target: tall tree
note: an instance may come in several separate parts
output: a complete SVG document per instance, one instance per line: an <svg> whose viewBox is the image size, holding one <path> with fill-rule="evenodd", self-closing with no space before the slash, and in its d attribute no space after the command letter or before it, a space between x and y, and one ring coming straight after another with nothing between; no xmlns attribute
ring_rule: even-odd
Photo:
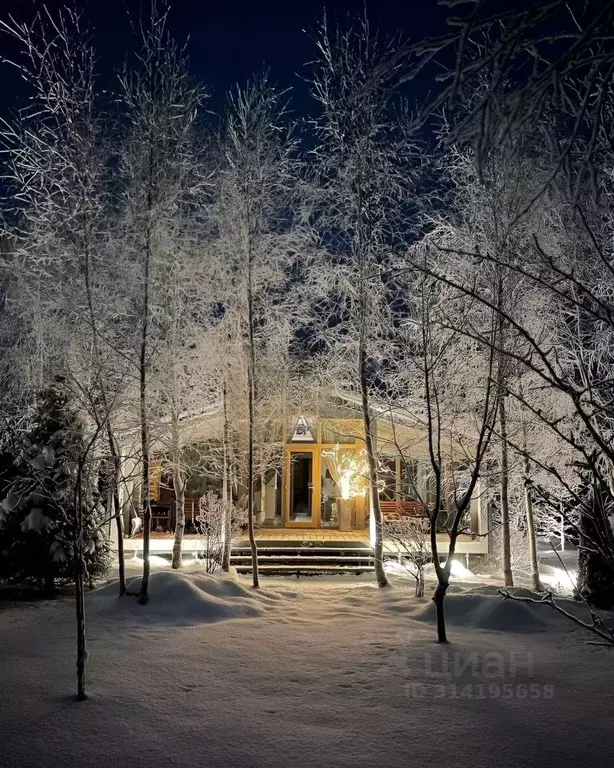
<svg viewBox="0 0 614 768"><path fill-rule="evenodd" d="M396 326L394 351L396 363L389 380L388 396L392 425L400 418L424 435L418 450L426 456L430 477L430 498L420 498L427 516L432 560L437 578L437 585L432 598L436 606L438 642L447 642L444 605L459 535L470 530L470 507L494 436L501 392L496 380L496 352L491 348L486 356L479 345L469 338L465 329L476 326L494 335L499 320L496 310L484 311L479 303L467 304L463 293L440 278L442 256L427 242L412 248L403 261L415 265L397 272L396 283L406 300ZM443 530L449 537L445 563L441 563L438 533Z"/></svg>
<svg viewBox="0 0 614 768"><path fill-rule="evenodd" d="M445 37L406 48L401 55L417 58L415 73L450 46L458 52L454 68L443 77L444 86L421 115L421 120L445 102L460 115L451 138L473 139L478 173L503 137L540 142L539 160L547 169L517 215L525 216L547 199L560 198L552 221L572 237L541 239L536 234L531 261L514 263L514 272L529 280L558 310L561 320L557 342L545 344L522 319L504 318L530 349L532 367L546 385L560 392L570 405L574 415L563 421L546 417L547 427L577 453L582 475L593 487L587 494L585 482L569 486L554 466L551 475L562 483L564 492L579 512L584 551L593 548L604 568L612 570L614 543L606 518L611 494L612 459L610 442L611 406L604 387L610 356L598 341L611 334L611 309L607 286L611 283L612 263L601 202L611 189L612 144L609 125L613 114L614 53L609 34L614 16L614 2L570 3L558 0L541 2L515 12L489 10L488 3L476 2L465 16L454 20L455 30ZM579 328L578 344L565 344L566 326ZM591 558L581 558L581 579ZM490 253L489 261L499 264L500 254ZM479 89L481 96L467 106ZM613 603L611 594L604 600Z"/></svg>
<svg viewBox="0 0 614 768"><path fill-rule="evenodd" d="M315 313L314 330L325 328L319 339L338 373L337 389L354 389L359 392L369 474L369 495L377 584L382 587L388 584L383 567L383 531L378 489L377 434L371 400L379 366L383 365L389 322L389 295L382 274L406 231L410 219L408 203L413 186L413 147L405 132L403 122L395 108L403 109L386 79L378 77L379 68L395 54L399 41L382 39L371 28L366 16L352 28L330 30L325 17L319 28L316 40L318 54L311 77L312 94L321 111L312 121L317 141L313 154L315 162L317 201L315 225L319 232L324 258L316 265L313 282Z"/></svg>
<svg viewBox="0 0 614 768"><path fill-rule="evenodd" d="M153 300L156 310L157 345L151 378L151 433L163 464L162 469L171 472L175 499L175 530L171 566L180 569L182 560L182 544L185 527L185 491L188 468L185 452L191 438L191 426L198 418L219 408L222 397L216 363L213 308L209 296L210 274L201 256L205 238L198 220L193 217L185 217L179 220L177 229L167 233L168 251L163 255L164 269L158 270L157 281L152 285Z"/></svg>
<svg viewBox="0 0 614 768"><path fill-rule="evenodd" d="M153 285L166 267L164 260L169 251L165 242L165 233L173 231L173 222L184 213L192 192L191 182L194 174L193 133L202 96L201 90L190 81L185 52L176 45L167 32L168 8L153 2L150 14L142 28L142 41L136 69L126 72L120 79L120 100L127 129L121 154L120 170L123 183L124 216L121 226L125 227L123 240L124 254L138 269L139 277L135 282L134 315L137 320L136 344L137 348L139 388L140 457L142 464L141 493L143 508L143 571L139 599L141 603L147 603L150 571L149 551L151 518L150 493L151 489L150 464L151 441L150 428L150 378L160 332L155 311Z"/></svg>
<svg viewBox="0 0 614 768"><path fill-rule="evenodd" d="M123 366L110 331L120 310L111 289L112 271L106 246L108 235L108 194L105 189L107 156L95 85L94 52L80 14L65 8L54 16L43 9L31 24L1 23L0 28L18 41L23 55L13 63L32 87L31 105L21 113L18 121L4 126L2 137L7 148L9 179L17 203L12 220L12 269L19 277L20 304L33 342L30 347L41 365L33 386L40 388L46 375L61 372L72 384L73 391L106 434L117 485L119 474L119 458L113 418L123 384ZM120 596L125 590L122 526L116 486L113 493L117 535ZM90 383L97 390L92 400Z"/></svg>
<svg viewBox="0 0 614 768"><path fill-rule="evenodd" d="M469 303L476 302L475 295L486 297L496 311L497 321L494 337L488 338L483 329L473 326L464 329L479 344L487 356L493 347L496 351L495 379L499 388L497 433L498 455L489 457L498 464L499 485L493 500L498 511L502 545L501 560L505 586L513 585L511 546L511 489L515 474L523 474L521 462L516 462L512 446L522 444L521 423L510 420L510 414L519 411L512 395L519 392L519 382L529 371L523 359L531 354L528 345L517 335L511 322L521 320L529 324L544 342L552 336L552 318L547 299L539 306L539 292L534 284L518 275L512 267L517 263L526 263L533 249L533 237L548 233L549 223L543 207L525 211L526 204L540 187L544 166L535 147L521 136L502 136L499 144L483 155L479 170L473 145L459 142L451 146L445 146L451 127L445 130L441 161L442 179L447 189L446 208L435 213L431 238L444 257L439 264L451 280L471 287L464 299ZM496 254L496 262L480 258L479 254ZM532 518L531 509L527 508L527 521ZM524 495L528 506L532 497ZM477 102L481 95L480 91L474 95ZM526 396L533 390L525 389Z"/></svg>
<svg viewBox="0 0 614 768"><path fill-rule="evenodd" d="M254 500L258 464L257 435L263 439L267 429L265 421L259 417L259 405L266 401L266 379L261 375L265 368L264 363L273 348L280 343L287 347L289 336L283 329L289 316L288 289L291 270L300 249L293 203L297 182L296 142L285 114L284 95L262 78L251 82L230 96L224 132L221 141L222 160L218 180L217 216L219 239L216 246L217 260L222 264L220 297L229 351L239 360L245 383L234 387L241 387L246 401L246 476L248 531L252 557L253 586L259 587L257 548L254 528L255 504Z"/></svg>

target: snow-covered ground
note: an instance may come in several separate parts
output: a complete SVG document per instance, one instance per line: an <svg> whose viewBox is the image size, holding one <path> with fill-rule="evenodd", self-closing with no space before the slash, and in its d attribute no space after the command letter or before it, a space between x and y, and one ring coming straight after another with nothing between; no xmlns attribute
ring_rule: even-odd
<svg viewBox="0 0 614 768"><path fill-rule="evenodd" d="M584 644L589 637L547 608L503 601L492 586L457 586L447 598L450 645L435 645L432 603L412 598L408 583L397 580L391 589L378 590L369 581L347 578L266 579L259 594L250 589L248 580L216 579L194 572L182 575L162 569L153 573L151 602L143 608L132 597L117 599L115 584L93 591L87 599L89 649L87 702L74 702L74 627L71 601L0 605L2 652L0 668L0 765L7 768L78 768L128 766L188 768L269 766L278 768L433 766L606 766L614 759L611 731L612 651Z"/></svg>

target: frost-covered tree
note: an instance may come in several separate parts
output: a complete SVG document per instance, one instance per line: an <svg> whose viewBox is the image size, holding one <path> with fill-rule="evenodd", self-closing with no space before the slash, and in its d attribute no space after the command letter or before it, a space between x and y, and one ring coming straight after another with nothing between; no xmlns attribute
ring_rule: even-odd
<svg viewBox="0 0 614 768"><path fill-rule="evenodd" d="M525 283L524 299L533 295L533 308L520 302L509 308L498 303L473 280L460 273L440 277L502 318L517 346L504 348L495 337L489 339L484 333L471 332L485 347L512 358L519 366L519 372L506 383L506 394L516 402L520 429L516 435L507 435L507 440L517 455L528 461L523 468L533 499L536 492L542 502L559 509L581 540L581 550L594 551L610 569L612 561L612 541L606 502L595 504L590 499L611 497L611 462L610 449L611 411L608 381L611 373L607 343L610 331L608 300L610 282L607 251L601 247L604 232L591 225L590 237L584 226L586 220L574 223L563 214L552 196L547 206L543 203L541 218L546 226L534 220L528 229L530 246L521 257L507 262L495 248L468 250L462 255L479 266L485 262L509 270ZM527 441L522 426L529 416L534 423L533 431L541 435L542 445ZM548 446L561 448L548 456ZM523 216L538 210L534 204ZM532 479L532 473L540 474L541 480ZM593 490L587 492L587 477ZM566 503L558 505L562 495Z"/></svg>
<svg viewBox="0 0 614 768"><path fill-rule="evenodd" d="M270 434L270 385L275 375L269 366L273 355L286 356L291 337L291 270L299 252L300 240L293 201L297 183L296 141L285 115L284 95L262 78L251 82L231 95L222 138L216 209L218 238L214 246L215 260L220 265L218 290L223 327L223 346L240 378L226 378L227 406L232 409L235 424L244 424L234 456L240 461L244 457L248 531L252 555L253 585L259 585L256 541L254 531L254 502L258 465L264 468L267 461L265 450L279 442L281 436ZM277 369L277 382L283 381L283 369Z"/></svg>
<svg viewBox="0 0 614 768"><path fill-rule="evenodd" d="M431 561L432 555L428 537L429 529L428 514L396 521L386 522L384 526L385 538L389 541L393 542L397 550L399 566L411 575L415 582L415 597L424 597L425 580L424 575L424 569Z"/></svg>
<svg viewBox="0 0 614 768"><path fill-rule="evenodd" d="M516 234L510 250L499 249L495 242L478 242L480 230L475 221L465 229L471 235L462 242L450 243L444 231L457 226L453 221L444 223L442 240L434 241L446 251L454 251L479 274L490 269L504 270L522 291L512 303L499 302L473 274L455 269L444 277L468 298L496 311L506 330L507 342L472 331L481 344L514 362L505 387L506 398L521 416L517 423L517 433L505 435L532 490L524 496L528 515L535 497L546 507L559 508L582 542L581 551L597 550L609 569L613 561L611 531L607 518L607 504L593 504L589 499L610 497L612 475L610 450L611 412L608 382L612 371L607 341L611 332L610 309L611 277L607 217L603 215L608 186L607 174L601 175L604 195L600 201L587 187L578 212L571 208L567 180L549 179L550 161L543 140L520 131L501 141L510 143L516 169L529 162L529 172L506 187L514 202L509 221ZM479 164L473 154L474 182L479 187L487 181L491 159L501 157L501 144L482 150ZM554 454L529 439L526 448L523 426L528 418L540 427L543 441L560 449ZM483 200L481 205L472 209L482 219L489 202ZM585 493L588 476L595 487L589 494ZM588 559L581 557L580 582ZM533 473L541 475L541 481L532 480ZM534 556L533 575L537 575Z"/></svg>
<svg viewBox="0 0 614 768"><path fill-rule="evenodd" d="M498 317L495 309L485 313L480 305L466 305L463 293L439 278L440 253L426 242L413 247L401 262L412 266L397 269L395 283L400 294L405 297L402 316L397 319L394 337L394 364L389 375L386 400L392 424L399 420L414 427L421 438L417 447L428 463L430 498L419 498L427 517L431 556L437 578L437 584L433 597L436 607L438 642L446 642L444 601L450 582L450 575L459 534L471 531L469 517L470 505L483 471L491 442L494 438L501 393L496 377L497 360L493 348L484 356L481 346L468 337L466 328L477 324L491 335L496 333ZM441 562L437 534L443 528L449 539L445 564ZM403 457L407 457L406 448L395 439Z"/></svg>
<svg viewBox="0 0 614 768"><path fill-rule="evenodd" d="M199 500L199 514L196 521L203 546L202 553L206 573L214 573L219 569L225 570L224 565L225 553L229 542L231 546L242 533L242 528L245 521L244 511L230 501L211 492L209 492Z"/></svg>
<svg viewBox="0 0 614 768"><path fill-rule="evenodd" d="M119 170L122 188L122 211L117 239L120 259L130 264L134 270L130 298L134 322L132 330L134 367L138 372L138 399L141 475L141 496L143 508L143 574L139 598L142 603L147 603L150 570L149 541L151 520L150 491L151 418L151 380L162 331L157 321L155 286L162 286L174 248L165 240L174 230L178 220L185 216L196 188L200 188L195 166L194 139L195 126L203 94L198 86L193 84L189 76L185 54L170 38L167 31L167 7L153 2L147 21L142 26L141 46L136 67L126 71L120 79L120 102L126 127L121 150Z"/></svg>
<svg viewBox="0 0 614 768"><path fill-rule="evenodd" d="M376 579L380 587L388 584L382 561L383 545L382 519L378 491L377 441L375 420L371 401L386 354L386 341L390 326L390 295L382 275L407 231L410 195L413 190L413 147L404 130L401 108L386 78L378 77L379 68L393 56L399 41L381 39L365 17L348 29L329 29L326 17L319 27L316 40L318 52L311 76L312 93L320 112L311 120L317 141L312 154L316 189L315 229L319 233L322 257L314 263L312 284L313 308L312 327L319 346L325 352L330 390L359 392L369 470L369 503L373 525Z"/></svg>
<svg viewBox="0 0 614 768"><path fill-rule="evenodd" d="M2 140L6 149L6 177L12 196L12 206L5 208L6 226L10 234L7 268L12 279L8 286L6 316L17 318L19 332L13 340L13 395L26 400L60 371L82 412L92 417L106 435L116 482L113 494L117 531L120 595L124 590L122 531L118 498L119 459L115 417L124 383L125 365L118 351L117 317L122 315L114 283L118 275L108 250L108 226L107 151L95 85L94 52L80 13L66 8L53 16L44 8L31 23L1 22L0 29L18 43L20 54L12 63L29 85L31 97L28 106L2 128Z"/></svg>
<svg viewBox="0 0 614 768"><path fill-rule="evenodd" d="M610 378L611 291L610 170L613 165L609 126L613 112L614 55L609 34L614 16L613 3L567 3L554 0L501 16L485 2L457 22L457 29L444 40L429 42L413 51L424 61L449 45L458 47L457 64L437 99L445 99L460 116L453 135L473 142L478 173L485 159L500 145L503 136L539 147L540 181L519 212L522 217L545 205L554 237L535 236L530 260L514 264L514 272L540 290L546 302L555 306L558 315L557 334L545 344L523 320L511 319L511 326L528 346L534 371L546 386L560 393L572 412L564 419L545 417L548 428L575 452L576 478L571 484L554 465L546 467L568 501L561 509L576 508L581 550L596 557L580 557L580 585L586 581L591 560L612 572L614 548L605 500L611 498L612 480ZM490 263L500 263L499 254L489 253ZM479 86L482 95L467 108ZM489 43L475 47L467 43L472 40Z"/></svg>
<svg viewBox="0 0 614 768"><path fill-rule="evenodd" d="M547 298L532 282L514 272L514 263L525 263L533 251L533 238L548 232L549 220L538 206L524 213L527 204L541 184L540 163L537 149L507 137L482 158L481 169L477 167L473 146L458 143L446 148L441 159L442 181L448 190L445 207L434 214L430 239L443 253L438 268L455 283L462 282L467 289L465 301L476 303L475 295L486 298L497 311L498 324L494 337L487 336L479 325L466 328L468 335L481 346L486 356L492 346L497 352L496 379L501 392L497 428L498 455L491 449L489 459L497 464L499 482L494 498L501 530L498 538L502 545L502 566L505 584L513 584L511 554L511 493L516 477L525 474L527 469L512 447L525 441L522 425L511 418L511 412L517 413L519 406L513 395L521 391L529 370L522 362L531 350L510 325L510 318L525 323L545 345L552 337L552 319ZM527 520L532 520L532 496L524 493ZM496 261L479 258L480 253L497 255ZM533 577L538 584L537 561L533 556ZM534 393L526 380L523 391L528 397ZM534 534L530 532L529 541L534 542Z"/></svg>
<svg viewBox="0 0 614 768"><path fill-rule="evenodd" d="M55 584L73 580L75 564L75 509L79 464L85 452L87 435L64 387L56 385L42 392L26 427L12 435L12 480L2 501L2 577L19 583L31 581L45 587L50 596L55 594ZM100 504L100 492L96 486L98 465L94 458L91 466L83 470L84 491L82 495L86 515L83 522L83 536L86 541L85 556L86 578L92 581L104 575L110 565L108 541L101 526L107 516Z"/></svg>
<svg viewBox="0 0 614 768"><path fill-rule="evenodd" d="M202 238L192 236L183 244L175 231L168 244L168 252L164 259L164 269L159 270L159 283L154 286L156 325L159 337L152 373L151 431L161 463L160 470L170 472L173 482L176 521L172 560L172 568L181 568L181 552L185 523L185 490L188 468L184 455L191 438L191 424L220 407L222 393L216 363L213 309L208 294L209 290L200 250ZM192 222L191 227L198 232L197 222ZM182 226L190 227L190 221L182 222Z"/></svg>
<svg viewBox="0 0 614 768"><path fill-rule="evenodd" d="M54 595L56 582L73 582L75 586L78 633L77 671L78 675L78 699L85 699L85 633L84 584L104 575L110 566L109 543L104 532L106 514L103 502L107 489L98 487L99 467L93 448L100 435L99 428L87 429L75 409L65 388L60 383L41 392L29 424L22 434L14 435L12 443L13 463L13 479L1 504L0 520L2 575L3 579L42 584L49 595Z"/></svg>

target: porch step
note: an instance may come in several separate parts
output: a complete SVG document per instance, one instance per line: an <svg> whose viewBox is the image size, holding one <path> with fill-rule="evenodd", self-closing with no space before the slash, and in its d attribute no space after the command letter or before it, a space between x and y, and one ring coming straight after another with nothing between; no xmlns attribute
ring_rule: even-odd
<svg viewBox="0 0 614 768"><path fill-rule="evenodd" d="M297 539L293 541L258 541L258 561L260 571L264 574L289 574L358 573L374 571L373 550L367 542L347 541L320 541L314 542ZM240 573L251 573L251 552L248 541L242 539L232 549L230 563ZM151 553L170 562L173 542L171 537L163 539L154 539L156 546ZM125 540L133 544L132 548L126 547L127 555L142 557L142 539ZM185 555L190 553L197 557L202 556L202 544L198 538L189 541L194 546L186 547Z"/></svg>
<svg viewBox="0 0 614 768"><path fill-rule="evenodd" d="M344 573L358 573L374 571L373 550L368 544L358 545L354 542L331 542L331 546L313 546L305 542L298 542L293 545L284 541L283 545L258 546L258 566L261 573L276 574L286 574L290 573L303 574ZM240 573L248 573L252 571L251 551L248 546L242 545L233 548L231 555L231 564Z"/></svg>
<svg viewBox="0 0 614 768"><path fill-rule="evenodd" d="M303 556L336 555L367 554L372 555L372 549L369 545L358 546L354 545L345 547L336 546L316 547L296 545L264 545L257 541L258 550L264 552L271 552L280 554L291 553L301 554ZM252 552L248 544L241 544L243 545L233 546L233 552Z"/></svg>
<svg viewBox="0 0 614 768"><path fill-rule="evenodd" d="M268 561L284 561L288 560L300 562L327 561L339 561L341 558L344 561L357 561L372 560L372 555L368 554L360 555L343 555L342 558L337 555L321 555L313 556L290 554L261 554L259 550L258 556L258 560L263 562ZM241 561L251 561L251 554L232 555L231 559L236 562Z"/></svg>
<svg viewBox="0 0 614 768"><path fill-rule="evenodd" d="M352 573L357 574L373 572L373 566L357 565L312 565L312 564L300 566L294 565L282 565L260 564L259 562L258 569L260 573L266 573L271 575L280 574L293 574L300 575ZM236 571L243 574L252 573L251 565L235 565Z"/></svg>

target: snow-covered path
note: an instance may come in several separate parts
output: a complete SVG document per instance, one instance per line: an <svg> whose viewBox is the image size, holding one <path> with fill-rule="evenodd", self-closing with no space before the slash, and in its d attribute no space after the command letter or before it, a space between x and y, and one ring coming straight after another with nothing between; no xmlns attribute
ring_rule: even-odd
<svg viewBox="0 0 614 768"><path fill-rule="evenodd" d="M74 702L74 628L71 602L0 607L2 645L0 719L0 765L7 768L44 768L140 766L185 768L270 766L305 768L344 766L514 766L609 765L614 757L611 729L612 660L609 650L583 645L584 636L543 609L514 605L509 616L512 633L476 629L480 622L502 624L502 600L485 595L451 595L450 615L473 627L450 626L451 644L444 649L434 643L434 628L426 620L431 607L411 598L403 586L381 591L366 584L299 582L266 585L259 599L241 585L155 573L154 586L161 598L142 609L132 599L118 606L111 587L88 596L89 701ZM459 662L477 661L477 676L471 664L447 682L432 675L457 652ZM531 652L533 670L520 665L512 677L514 664L522 665Z"/></svg>

